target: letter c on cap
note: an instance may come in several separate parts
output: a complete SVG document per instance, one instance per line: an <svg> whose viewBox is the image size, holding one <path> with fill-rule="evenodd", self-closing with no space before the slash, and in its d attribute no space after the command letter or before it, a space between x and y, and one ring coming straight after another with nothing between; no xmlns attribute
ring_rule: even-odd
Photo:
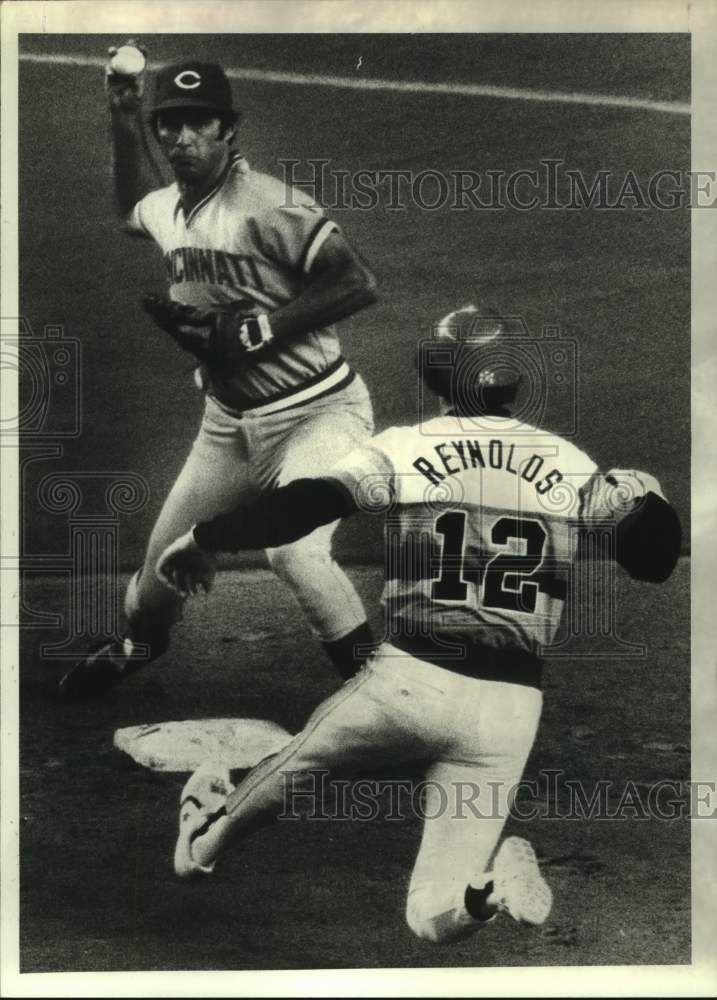
<svg viewBox="0 0 717 1000"><path fill-rule="evenodd" d="M193 90L200 86L201 82L201 77L196 71L190 70L185 70L179 74L174 78L174 82L179 88Z"/></svg>

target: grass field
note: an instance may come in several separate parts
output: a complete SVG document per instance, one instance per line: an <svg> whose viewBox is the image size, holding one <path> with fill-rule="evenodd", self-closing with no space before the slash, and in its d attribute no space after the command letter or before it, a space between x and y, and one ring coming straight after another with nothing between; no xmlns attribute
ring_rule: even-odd
<svg viewBox="0 0 717 1000"><path fill-rule="evenodd" d="M198 886L176 882L170 866L180 780L140 769L111 748L115 727L176 718L234 716L273 718L294 730L334 684L292 600L268 574L226 572L213 599L193 605L169 655L97 706L58 706L52 692L65 665L37 653L54 633L30 628L21 633L21 963L25 971L683 963L689 961L689 826L685 820L536 821L526 825L556 895L555 913L544 929L528 934L506 923L460 945L435 950L414 939L403 922L405 891L419 834L418 822L273 827L229 855L216 878ZM373 212L337 211L333 215L373 265L381 283L380 304L343 325L344 350L372 390L378 428L414 420L416 391L413 356L416 340L450 309L484 295L524 317L533 331L554 323L578 351L577 440L602 466L647 468L657 476L689 527L689 215L687 211L457 211L391 210L383 199ZM182 355L153 329L138 305L142 290L163 286L159 253L119 236L113 214L101 72L84 65L22 63L20 81L21 310L38 335L46 324L61 324L80 345L81 433L52 458L25 446L23 555L44 557L67 552L67 515L49 511L38 499L38 481L50 472L134 472L149 484L149 502L119 519L120 561L127 572L140 560L149 529L193 437L201 406ZM556 158L589 177L606 169L620 181L629 169L645 184L658 170L689 170L689 118L644 110L404 92L326 89L246 80L234 85L245 115L240 144L253 166L277 174L279 159L328 158L333 170L370 169L516 171ZM663 589L620 582L620 629L624 638L648 645L646 659L563 659L549 664L543 725L527 772L557 767L576 780L650 783L689 776L689 563L686 558ZM689 101L689 39L684 36L401 37L274 38L202 38L203 54L236 66L345 76L359 71L380 78L606 93L663 101ZM32 608L67 614L68 594L62 580L39 574L25 577L25 602ZM98 55L115 39L25 36L25 52ZM349 563L376 558L377 538L360 519L340 532L339 551ZM150 42L155 58L167 59L198 47L190 38L162 36ZM351 570L369 607L376 609L379 570L370 564ZM59 399L50 418L61 423L71 402ZM71 103L47 98L71 93Z"/></svg>
<svg viewBox="0 0 717 1000"><path fill-rule="evenodd" d="M387 188L374 211L336 210L333 215L378 273L381 302L342 325L342 346L372 391L377 428L416 421L415 344L446 311L483 297L524 318L534 335L551 323L577 350L577 440L601 465L651 469L689 523L689 212L654 209L565 211L475 210L423 210L408 197L405 210L392 210ZM80 340L83 419L80 437L66 441L62 457L28 466L25 492L28 550L50 552L63 548L64 519L45 511L35 497L38 478L55 469L130 470L147 480L150 502L125 520L121 555L127 569L141 560L145 539L196 431L201 405L182 352L155 328L139 307L142 290L163 288L162 255L151 245L125 237L117 230L107 158L107 128L101 73L96 67L23 63L21 67L20 188L21 309L38 335L46 324L64 324L66 336ZM280 175L279 160L296 159L305 178L309 158L327 159L330 170L503 171L538 168L541 160L556 159L584 173L588 185L598 170L608 170L617 189L631 169L645 188L656 171L689 169L689 117L625 109L482 99L450 95L337 90L245 81L235 83L237 102L245 111L239 146L256 168ZM662 99L689 99L689 40L679 36L602 37L581 42L579 36L549 36L543 44L510 36L474 44L470 37L379 39L256 38L203 40L204 51L235 65L350 75L356 69L348 54L364 50L364 73L381 77L532 85L546 89L610 91ZM23 46L29 51L102 53L111 39L30 37ZM160 37L151 44L158 60L188 51L189 39ZM342 532L339 551L361 559L365 537L353 529ZM58 111L44 99L45 87L72 94L72 114ZM558 430L565 414L549 412Z"/></svg>
<svg viewBox="0 0 717 1000"><path fill-rule="evenodd" d="M420 832L419 820L361 822L282 822L235 846L209 881L187 884L174 878L171 867L181 776L146 771L111 746L114 728L173 719L212 717L270 717L295 732L318 701L337 686L329 666L315 647L295 603L267 572L224 573L211 599L199 598L178 630L176 646L159 662L142 669L100 705L59 706L53 692L63 666L38 657L39 632L26 633L22 658L21 947L23 971L318 968L591 964L676 964L690 961L689 821L634 818L632 810L617 808L629 781L644 795L660 780L689 780L689 655L684 601L690 564L686 559L665 588L620 581L618 625L622 639L649 644L647 659L552 660L547 667L543 724L525 775L537 780L541 769L563 770L565 780L581 780L589 796L596 780L610 781L610 813L621 818L510 820L507 830L527 837L534 843L555 895L554 913L544 928L528 932L506 921L465 942L438 948L417 941L404 923L405 896ZM46 577L31 588L32 605L62 612L67 597L58 581ZM380 586L378 569L366 568L351 573L368 606L375 609ZM558 799L542 803L564 817L568 795L561 780Z"/></svg>

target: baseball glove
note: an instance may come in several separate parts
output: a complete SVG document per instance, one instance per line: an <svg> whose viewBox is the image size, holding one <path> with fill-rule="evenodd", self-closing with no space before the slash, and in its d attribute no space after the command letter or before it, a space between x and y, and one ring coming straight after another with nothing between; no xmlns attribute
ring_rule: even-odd
<svg viewBox="0 0 717 1000"><path fill-rule="evenodd" d="M161 329L170 334L183 349L191 353L203 363L231 369L240 367L246 362L247 356L267 346L274 337L267 315L252 316L203 310L175 302L164 296L149 294L143 297L143 307Z"/></svg>

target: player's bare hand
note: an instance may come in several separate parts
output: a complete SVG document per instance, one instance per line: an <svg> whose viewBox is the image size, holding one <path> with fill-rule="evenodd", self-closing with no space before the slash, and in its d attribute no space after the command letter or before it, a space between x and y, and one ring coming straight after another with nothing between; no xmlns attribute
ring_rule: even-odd
<svg viewBox="0 0 717 1000"><path fill-rule="evenodd" d="M146 49L134 39L130 39L121 46L108 48L109 59L105 72L105 88L109 105L112 111L137 111L141 105L145 87Z"/></svg>
<svg viewBox="0 0 717 1000"><path fill-rule="evenodd" d="M216 557L211 553L204 552L195 542L192 529L170 544L161 555L156 566L156 574L162 583L184 598L196 595L202 588L207 594L211 590L217 569Z"/></svg>

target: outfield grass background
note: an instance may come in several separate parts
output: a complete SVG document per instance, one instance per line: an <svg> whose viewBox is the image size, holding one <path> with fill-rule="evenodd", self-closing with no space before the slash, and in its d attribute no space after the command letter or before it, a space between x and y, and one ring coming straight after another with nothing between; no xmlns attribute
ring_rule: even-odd
<svg viewBox="0 0 717 1000"><path fill-rule="evenodd" d="M447 310L486 298L508 313L522 315L535 336L545 324L556 325L578 352L576 441L604 467L645 467L657 476L689 525L689 211L683 210L496 211L388 209L386 191L376 211L336 211L332 214L374 267L380 282L381 303L339 325L345 352L372 390L377 428L416 421L415 344ZM187 356L145 316L140 307L141 292L165 287L161 255L154 246L118 231L108 159L108 131L101 73L96 67L21 64L20 185L21 310L38 335L46 324L60 324L81 343L82 431L58 460L37 462L26 469L27 547L35 553L63 550L66 515L49 514L35 500L38 480L55 469L131 471L147 480L149 503L121 523L121 560L127 569L140 562L148 532L196 434L202 400L192 383ZM611 170L618 190L628 170L634 171L644 189L657 170L689 170L689 118L638 110L405 93L353 91L239 81L234 84L237 105L245 112L238 145L256 168L280 175L279 160L328 158L331 170L514 170L536 168L543 159L559 159L591 180L598 170ZM145 39L157 59L175 58L199 45L201 54L235 65L326 74L532 86L546 90L606 92L664 100L689 100L689 40L687 36L563 36L473 36L204 37L198 43L185 36ZM29 52L73 52L101 55L112 38L25 36L22 47ZM379 549L362 528L349 523L340 532L338 551L348 559L376 558ZM560 430L564 413L547 412L546 420ZM47 87L72 101L46 101Z"/></svg>
<svg viewBox="0 0 717 1000"><path fill-rule="evenodd" d="M276 719L294 730L337 682L321 658L291 597L268 573L226 572L213 598L193 603L169 653L97 706L59 706L53 689L66 664L40 655L40 645L60 638L62 632L28 627L22 634L21 688L22 964L25 971L688 962L689 958L689 826L681 820L510 823L534 842L556 895L555 913L545 928L531 935L507 924L447 949L431 949L413 939L403 922L404 896L420 829L416 822L275 827L231 853L213 881L191 886L174 881L170 865L180 780L138 768L111 748L114 728L162 719L243 715ZM381 284L381 303L341 326L344 349L372 390L378 428L415 419L414 343L450 308L484 296L525 317L532 330L554 323L579 347L577 440L601 465L645 468L657 475L689 526L689 219L687 211L555 212L390 211L383 202L375 212L334 212L349 237L373 264ZM195 434L201 407L183 356L151 324L138 307L141 291L163 286L159 253L119 234L113 212L101 71L90 67L23 63L20 78L21 311L38 335L46 324L61 324L81 345L82 429L59 456L28 463L23 474L24 555L67 552L67 514L48 513L37 501L38 482L50 472L132 471L151 488L147 505L119 521L120 560L126 572L139 562L151 524ZM276 173L280 158L329 158L333 169L517 170L554 157L591 176L598 170L635 171L643 183L659 169L689 170L689 119L637 110L386 92L339 91L245 81L234 86L245 115L239 146L257 168ZM689 100L689 39L685 36L418 36L146 38L158 60L192 52L233 65L301 72L602 92L659 100ZM543 725L527 773L554 766L589 784L600 778L643 784L689 776L689 563L686 558L663 589L619 580L619 634L648 648L644 659L579 658L549 662ZM359 519L341 529L338 548L379 627L379 569L355 564L380 555L375 522ZM65 579L26 573L24 604L66 617L71 597ZM27 52L100 54L115 38L26 36L21 47Z"/></svg>

